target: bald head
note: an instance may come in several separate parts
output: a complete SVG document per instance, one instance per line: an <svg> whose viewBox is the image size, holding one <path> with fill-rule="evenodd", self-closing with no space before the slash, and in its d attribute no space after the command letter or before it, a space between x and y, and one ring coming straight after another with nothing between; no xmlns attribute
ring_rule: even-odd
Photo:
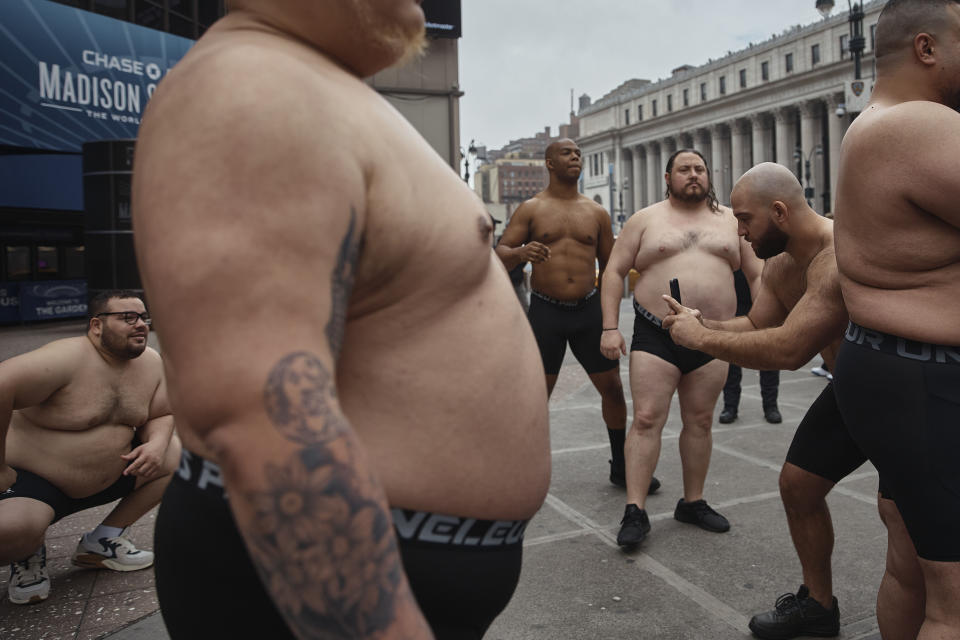
<svg viewBox="0 0 960 640"><path fill-rule="evenodd" d="M731 195L731 200L738 198L745 198L759 206L770 207L774 201L781 201L793 210L805 209L806 203L802 186L790 170L778 164L766 162L757 165L745 173L737 182Z"/></svg>
<svg viewBox="0 0 960 640"><path fill-rule="evenodd" d="M579 148L574 140L567 138L562 138L552 143L546 148L544 156L545 160L553 160L559 150L565 147L574 147Z"/></svg>
<svg viewBox="0 0 960 640"><path fill-rule="evenodd" d="M913 54L915 37L921 33L926 33L936 38L944 34L949 27L947 11L960 9L960 0L889 0L884 7L878 20L876 31L876 56L878 69L883 70L909 59Z"/></svg>

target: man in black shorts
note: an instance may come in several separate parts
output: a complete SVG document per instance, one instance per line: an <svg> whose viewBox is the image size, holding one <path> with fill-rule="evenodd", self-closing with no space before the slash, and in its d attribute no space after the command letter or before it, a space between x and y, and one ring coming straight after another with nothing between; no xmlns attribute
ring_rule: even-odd
<svg viewBox="0 0 960 640"><path fill-rule="evenodd" d="M883 581L877 607L900 624L901 637L960 639L960 441L960 211L960 185L954 161L960 142L960 3L955 0L890 0L881 12L876 29L876 81L869 104L846 132L841 150L837 191L836 251L842 291L851 321L833 369L838 404L852 435L877 468L883 484L899 510L915 549L905 546L901 553L918 559L923 581L908 583ZM902 602L915 603L912 609L903 608Z"/></svg>
<svg viewBox="0 0 960 640"><path fill-rule="evenodd" d="M798 369L819 351L828 365L832 365L848 318L841 295L833 246L833 224L807 206L801 185L787 168L766 162L751 169L739 180L730 196L741 234L750 241L759 257L766 259L759 292L748 315L721 322L704 319L669 298L673 313L663 320L675 341L739 365L759 369ZM836 404L833 384L828 384L812 405L798 427L781 472L780 490L792 538L801 563L804 582L797 594L782 596L774 610L752 617L749 628L760 638L785 639L800 635L833 636L839 633L839 607L832 592L831 557L834 539L830 513L825 498L832 487L867 460L848 433ZM915 575L915 569L894 566L897 577Z"/></svg>
<svg viewBox="0 0 960 640"><path fill-rule="evenodd" d="M528 316L540 350L549 395L555 386L568 344L601 396L603 418L606 424L612 455L609 480L619 486L625 486L624 441L626 422L626 408L618 362L604 357L599 350L602 328L598 283L606 267L614 240L609 215L600 205L578 192L578 180L582 169L580 148L572 140L563 139L551 144L546 150L545 159L550 181L546 189L524 203L515 211L495 251L509 271L526 260L533 264L530 304ZM649 489L654 492L659 484L654 478Z"/></svg>

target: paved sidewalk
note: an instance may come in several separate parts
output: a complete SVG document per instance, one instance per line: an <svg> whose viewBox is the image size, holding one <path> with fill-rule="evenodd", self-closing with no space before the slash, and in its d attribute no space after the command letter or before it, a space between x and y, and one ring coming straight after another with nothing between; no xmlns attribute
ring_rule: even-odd
<svg viewBox="0 0 960 640"><path fill-rule="evenodd" d="M680 425L676 400L666 427L657 475L664 485L648 502L653 529L647 541L636 552L624 553L614 544L626 494L607 482L609 449L598 397L584 372L568 352L551 404L552 483L546 503L527 529L523 575L512 602L487 633L488 640L717 639L748 638L747 622L753 613L771 608L778 594L796 590L802 580L777 491L777 476L795 427L826 381L808 373L818 359L796 372L783 372L780 392L781 426L764 422L756 372L745 371L739 421L729 425L714 424L714 451L705 495L710 503L732 521L731 532L716 535L672 520L673 509L682 492L677 443ZM97 523L109 506L67 518L49 531L48 542L53 586L49 601L24 608L0 601L0 640L67 639L166 640L167 635L157 612L151 570L124 574L83 570L68 565L79 534ZM835 519L834 581L841 609L842 639L879 639L874 612L876 591L883 570L886 536L875 510L877 473L867 464L838 486L828 499ZM83 323L58 323L59 327L0 328L0 359L63 335L80 335ZM132 528L135 543L151 548L153 514ZM623 302L621 327L632 327L632 308ZM0 567L0 594L5 594L8 569ZM626 358L621 367L625 387L628 382Z"/></svg>

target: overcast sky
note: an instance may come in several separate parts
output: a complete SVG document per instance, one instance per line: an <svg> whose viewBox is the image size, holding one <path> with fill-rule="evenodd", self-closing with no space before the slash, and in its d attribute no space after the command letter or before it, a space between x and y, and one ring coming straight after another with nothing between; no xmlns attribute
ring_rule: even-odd
<svg viewBox="0 0 960 640"><path fill-rule="evenodd" d="M668 77L672 69L683 64L698 65L766 39L796 24L809 24L821 19L811 0L462 0L463 35L459 44L460 85L465 94L461 100L461 142L465 149L471 139L490 148L499 148L512 139L531 136L548 125L556 136L558 125L568 121L571 87L574 91L575 107L584 92L595 101L630 77L653 80ZM838 0L834 13L846 10L846 4Z"/></svg>

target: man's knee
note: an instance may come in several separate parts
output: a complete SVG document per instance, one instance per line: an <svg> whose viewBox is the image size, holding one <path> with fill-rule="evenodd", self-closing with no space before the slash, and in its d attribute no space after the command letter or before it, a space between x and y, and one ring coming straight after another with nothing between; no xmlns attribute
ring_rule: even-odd
<svg viewBox="0 0 960 640"><path fill-rule="evenodd" d="M655 409L646 407L639 407L634 409L631 433L659 433L662 429L665 422L665 418L661 412Z"/></svg>
<svg viewBox="0 0 960 640"><path fill-rule="evenodd" d="M779 479L779 487L781 498L785 508L789 511L803 513L815 511L825 506L825 498L834 483L801 469L788 463L783 466Z"/></svg>
<svg viewBox="0 0 960 640"><path fill-rule="evenodd" d="M38 549L43 542L46 530L54 519L54 510L43 502L25 498L13 498L0 501L0 565L23 559Z"/></svg>

